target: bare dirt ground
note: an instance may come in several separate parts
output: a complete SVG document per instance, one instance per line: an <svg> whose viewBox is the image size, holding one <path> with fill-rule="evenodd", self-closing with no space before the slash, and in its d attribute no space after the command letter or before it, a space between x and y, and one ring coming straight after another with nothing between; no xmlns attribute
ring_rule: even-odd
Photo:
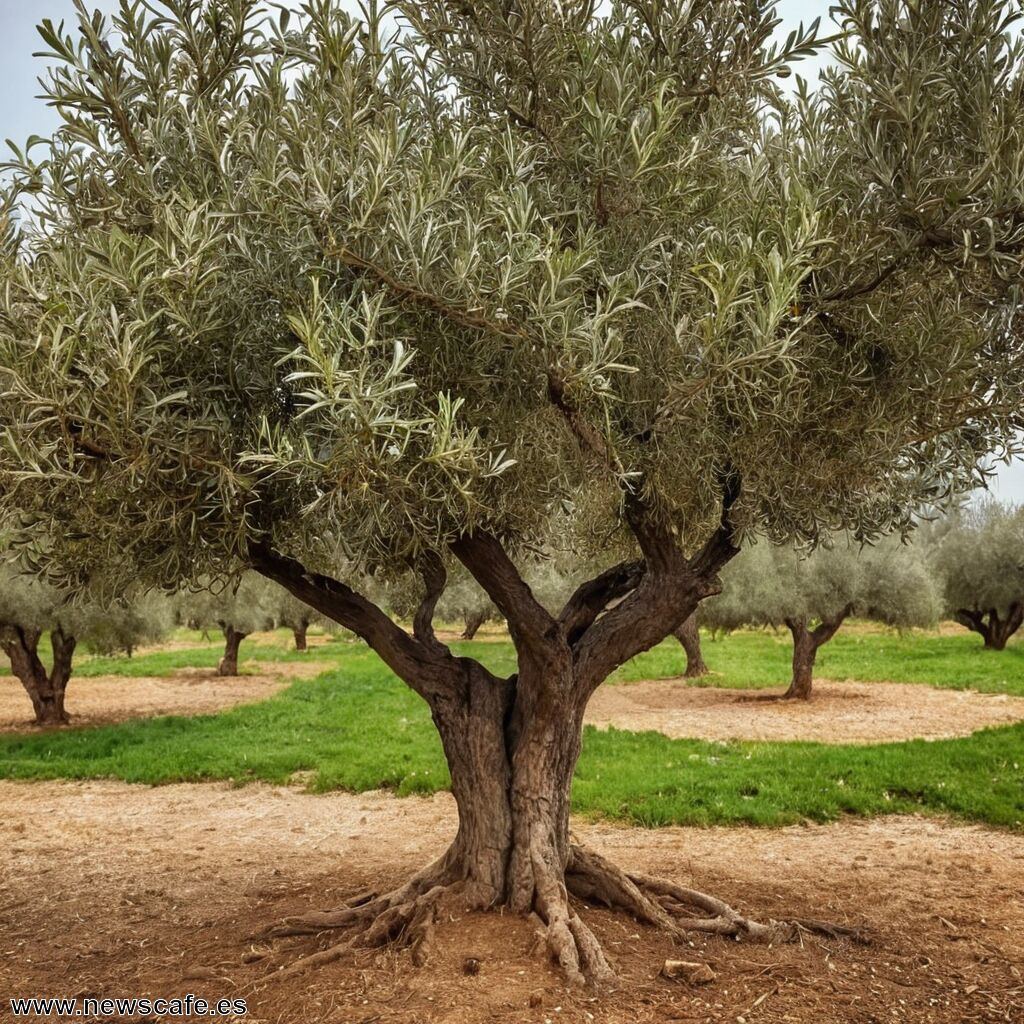
<svg viewBox="0 0 1024 1024"><path fill-rule="evenodd" d="M137 717L164 715L196 715L209 713L240 704L258 701L273 695L296 679L317 675L329 666L311 661L283 663L249 662L242 667L246 674L236 677L218 677L212 669L183 668L168 677L101 676L88 678L72 677L67 690L66 706L73 727L101 725ZM33 730L30 700L20 683L11 676L0 677L0 733Z"/></svg>
<svg viewBox="0 0 1024 1024"><path fill-rule="evenodd" d="M398 800L382 794L313 796L288 788L179 785L148 789L114 782L0 784L0 1013L10 994L245 997L251 1024L484 1024L650 1024L673 1021L743 1024L940 1024L1024 1021L1024 838L977 827L904 817L775 830L673 828L653 832L577 822L578 837L628 867L661 873L724 896L738 907L764 916L813 915L866 926L874 940L869 947L809 938L801 944L766 947L701 936L683 947L622 915L581 907L620 973L618 991L567 991L556 972L533 951L531 929L523 919L449 911L428 966L413 968L408 952L358 951L309 975L274 980L275 969L318 947L312 937L267 944L256 933L286 915L337 903L368 886L391 886L443 849L455 826L451 797ZM698 989L658 977L667 956L707 962L718 977ZM469 956L481 962L478 975L463 973Z"/></svg>
<svg viewBox="0 0 1024 1024"><path fill-rule="evenodd" d="M919 684L815 682L810 701L758 701L771 691L698 687L681 680L654 680L599 688L589 704L586 721L592 725L638 731L657 731L674 738L689 737L716 740L740 739L762 741L804 740L838 744L893 742L919 737L933 739L968 735L980 729L1024 720L1024 698L935 688Z"/></svg>

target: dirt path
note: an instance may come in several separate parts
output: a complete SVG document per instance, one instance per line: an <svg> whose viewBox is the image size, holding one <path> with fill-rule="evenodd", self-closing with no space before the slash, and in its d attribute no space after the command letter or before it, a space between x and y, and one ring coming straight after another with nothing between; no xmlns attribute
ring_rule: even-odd
<svg viewBox="0 0 1024 1024"><path fill-rule="evenodd" d="M669 736L723 740L736 739L774 741L799 740L843 744L899 741L914 738L940 738L965 736L980 729L1024 720L1024 698L936 688L919 684L815 682L811 701L764 702L753 699L774 691L732 689L692 686L681 680L654 680L599 688L587 709L587 723L602 727L612 726L633 731L657 731Z"/></svg>
<svg viewBox="0 0 1024 1024"><path fill-rule="evenodd" d="M1024 837L906 817L777 830L674 828L651 832L577 822L578 837L626 866L664 873L724 896L741 908L767 916L815 915L867 925L876 941L868 948L815 940L774 948L699 937L683 948L620 915L583 908L619 971L621 990L611 993L568 992L531 948L531 928L520 919L458 913L441 924L435 954L426 968L413 969L407 953L360 951L305 977L268 981L273 969L316 947L316 939L298 939L271 947L253 935L283 915L337 902L368 885L391 885L443 848L455 825L451 797L399 800L380 794L311 796L296 789L181 785L147 789L114 782L0 784L0 1001L11 994L241 996L249 998L249 1024L562 1024L650 1024L670 1021L833 1024L951 1024L1024 1021ZM713 984L696 990L657 977L667 956L707 961L719 975ZM467 956L482 962L478 976L462 973Z"/></svg>
<svg viewBox="0 0 1024 1024"><path fill-rule="evenodd" d="M242 668L247 674L233 678L218 677L212 669L183 668L168 677L101 676L88 678L72 677L67 690L67 711L72 717L72 726L96 726L138 717L165 715L196 715L210 713L240 704L262 700L281 690L296 679L318 675L329 667L320 661L279 663L269 662L247 662ZM36 731L31 722L31 703L21 684L13 676L0 677L0 733L16 731Z"/></svg>

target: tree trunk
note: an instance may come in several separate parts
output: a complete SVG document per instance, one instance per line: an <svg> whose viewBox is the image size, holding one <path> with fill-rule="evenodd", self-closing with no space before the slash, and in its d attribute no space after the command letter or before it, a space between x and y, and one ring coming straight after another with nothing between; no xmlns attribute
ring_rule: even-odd
<svg viewBox="0 0 1024 1024"><path fill-rule="evenodd" d="M12 671L22 684L31 699L37 724L46 726L67 724L69 718L65 710L65 696L72 669L72 662L76 641L58 626L50 632L53 651L53 670L48 674L38 654L38 643L41 636L41 630L5 626L0 628L0 645L11 662Z"/></svg>
<svg viewBox="0 0 1024 1024"><path fill-rule="evenodd" d="M305 623L301 623L293 629L296 650L300 652L304 652L308 650L307 637L307 633L308 625Z"/></svg>
<svg viewBox="0 0 1024 1024"><path fill-rule="evenodd" d="M687 618L674 635L683 647L687 657L686 669L684 674L686 678L696 678L708 674L709 670L703 660L700 639L699 629L695 614Z"/></svg>
<svg viewBox="0 0 1024 1024"><path fill-rule="evenodd" d="M787 699L809 699L812 693L813 677L817 648L814 636L803 621L792 620L787 622L793 637L792 677L790 686L784 696Z"/></svg>
<svg viewBox="0 0 1024 1024"><path fill-rule="evenodd" d="M805 620L789 619L785 620L794 640L794 648L792 665L793 673L790 687L783 696L786 699L809 699L812 693L813 675L817 651L823 645L832 639L843 623L853 612L854 607L851 603L831 618L822 619L818 626L810 631Z"/></svg>
<svg viewBox="0 0 1024 1024"><path fill-rule="evenodd" d="M961 624L982 636L985 648L997 651L1004 650L1009 640L1024 624L1024 603L1014 602L1009 608L1005 617L1000 616L999 611L992 607L987 613L969 609L957 610L956 617Z"/></svg>
<svg viewBox="0 0 1024 1024"><path fill-rule="evenodd" d="M464 640L472 640L486 620L486 613L474 613L467 616L465 620L465 627L460 638Z"/></svg>
<svg viewBox="0 0 1024 1024"><path fill-rule="evenodd" d="M800 929L792 922L759 923L742 917L721 901L663 880L627 874L598 855L571 843L569 832L570 787L581 748L584 710L596 687L623 661L655 645L693 613L699 600L718 591L714 571L736 552L726 527L692 560L684 562L658 521L637 530L659 570L645 577L637 563L622 563L578 587L557 619L538 603L495 539L485 534L463 537L451 550L489 589L516 645L518 673L502 680L472 658L453 656L433 633L432 616L446 579L439 556L420 562L425 592L409 635L379 608L339 581L321 577L263 544L250 549L255 567L316 608L355 629L428 704L444 748L459 816L457 835L444 855L392 892L362 896L338 909L291 918L271 932L278 937L345 929L348 937L275 972L276 979L342 958L355 947L374 947L398 939L411 947L415 965L425 960L442 902L451 898L475 908L502 907L527 917L565 977L574 983L610 981L612 972L599 943L569 896L622 910L683 940L692 930L765 941L796 937ZM849 933L814 921L800 924L835 936Z"/></svg>
<svg viewBox="0 0 1024 1024"><path fill-rule="evenodd" d="M218 665L217 674L224 677L238 676L238 659L240 644L248 634L237 630L232 625L222 625L225 638L225 653Z"/></svg>

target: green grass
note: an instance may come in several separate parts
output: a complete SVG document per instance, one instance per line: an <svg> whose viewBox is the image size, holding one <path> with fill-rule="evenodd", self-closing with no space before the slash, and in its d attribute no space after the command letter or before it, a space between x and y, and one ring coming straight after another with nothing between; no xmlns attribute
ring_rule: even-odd
<svg viewBox="0 0 1024 1024"><path fill-rule="evenodd" d="M921 683L937 687L1024 695L1024 643L1019 639L1002 652L986 651L979 636L967 633L943 636L921 630L902 635L853 622L818 652L815 677L844 681ZM694 685L736 688L764 688L788 685L791 669L792 643L788 632L742 631L715 641L702 634L703 657L713 674L696 681ZM678 675L686 665L679 644L672 639L630 661L619 670L614 679L626 682Z"/></svg>
<svg viewBox="0 0 1024 1024"><path fill-rule="evenodd" d="M744 823L776 826L808 819L825 821L847 813L867 815L911 811L950 814L999 826L1024 828L1024 725L984 731L964 739L855 747L800 743L716 743L669 739L659 734L588 730L573 792L576 812L644 825ZM400 794L430 793L449 785L440 745L424 703L401 683L363 645L335 642L318 649L313 656L338 663L318 679L297 682L272 699L205 717L138 720L100 728L0 737L0 778L34 779L111 777L141 783L211 780L286 782L295 772L307 772L310 790L389 788ZM739 648L732 671L738 673L756 647L774 639L746 633L706 647L709 663L723 665L718 652ZM644 656L623 670L624 677L650 676L669 659L678 672L678 654L670 647ZM507 643L462 644L497 670L510 669L511 653ZM935 640L957 653L956 637ZM979 665L1000 656L974 652ZM960 686L955 670L941 682ZM995 675L981 682L998 689ZM883 678L893 678L893 660Z"/></svg>
<svg viewBox="0 0 1024 1024"><path fill-rule="evenodd" d="M223 637L219 630L210 631L206 640L198 631L176 630L171 638L175 643L189 645L137 654L131 657L125 655L105 656L93 655L83 648L76 653L73 677L92 678L100 676L155 677L169 676L184 668L215 668L223 655ZM346 646L345 641L334 639L306 654L294 651L292 633L282 630L272 634L261 634L261 642L251 640L243 641L240 651L240 661L286 662L308 660L333 660L342 655ZM50 665L52 654L48 634L44 634L39 643L39 654L45 664ZM0 657L0 675L10 675L10 665Z"/></svg>

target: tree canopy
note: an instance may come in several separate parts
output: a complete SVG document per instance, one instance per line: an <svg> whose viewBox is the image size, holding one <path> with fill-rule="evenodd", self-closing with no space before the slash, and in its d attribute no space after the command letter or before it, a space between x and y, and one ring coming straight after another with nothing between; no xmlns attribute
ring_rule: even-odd
<svg viewBox="0 0 1024 1024"><path fill-rule="evenodd" d="M980 505L959 510L952 517L934 545L934 563L943 584L946 610L965 626L981 634L988 648L1001 649L1024 622L1024 508L1004 505L991 501Z"/></svg>
<svg viewBox="0 0 1024 1024"><path fill-rule="evenodd" d="M809 697L816 650L833 637L847 617L857 615L900 628L931 626L936 623L942 610L941 591L923 545L903 545L894 538L863 549L845 534L808 554L793 548L758 544L746 550L723 571L723 593L704 602L701 608L702 621L713 629L735 629L744 626L786 626L794 638L794 676L790 696Z"/></svg>
<svg viewBox="0 0 1024 1024"><path fill-rule="evenodd" d="M638 887L568 838L569 791L588 697L618 665L676 630L709 594L745 536L806 542L843 528L861 539L909 527L917 510L980 478L979 458L1019 450L1024 346L1016 315L1024 240L1024 50L1011 0L845 0L834 6L837 64L817 90L786 98L776 81L818 46L817 23L773 43L778 20L770 0L487 0L366 3L356 18L330 0L306 0L297 13L251 0L124 0L110 21L81 7L76 34L46 22L47 92L64 125L14 157L3 205L0 306L0 513L29 555L41 534L60 539L46 554L49 572L98 587L174 586L254 568L362 636L430 706L450 763L461 828L448 853L402 888L353 912L366 933L428 937L439 893L458 886L470 903L538 914L551 951L571 980L608 978L611 970L593 934L567 904L567 886L670 928L655 882ZM452 559L466 567L509 623L519 669L505 679L440 644L430 623ZM583 560L598 552L612 565L578 586L556 612L539 603L516 564L555 534ZM423 593L409 634L336 574L344 564L354 579L417 570ZM702 897L703 928L747 936L780 934Z"/></svg>
<svg viewBox="0 0 1024 1024"><path fill-rule="evenodd" d="M14 161L8 198L0 356L8 509L66 532L53 561L70 573L172 582L235 566L264 537L323 564L398 562L483 527L515 546L549 527L552 510L570 502L582 541L621 527L623 486L654 499L693 549L715 528L725 481L742 482L733 520L750 531L805 538L838 521L869 534L905 524L916 505L977 477L978 456L1007 445L1019 421L1024 359L1013 312L1023 234L1021 44L1005 33L1010 3L841 3L839 65L817 93L786 101L772 81L812 46L812 30L775 47L771 4L617 2L602 16L588 3L394 4L401 28L375 3L358 19L325 0L271 20L257 0L169 0L158 15L128 2L109 20L83 11L76 35L44 22L49 96L65 125Z"/></svg>

